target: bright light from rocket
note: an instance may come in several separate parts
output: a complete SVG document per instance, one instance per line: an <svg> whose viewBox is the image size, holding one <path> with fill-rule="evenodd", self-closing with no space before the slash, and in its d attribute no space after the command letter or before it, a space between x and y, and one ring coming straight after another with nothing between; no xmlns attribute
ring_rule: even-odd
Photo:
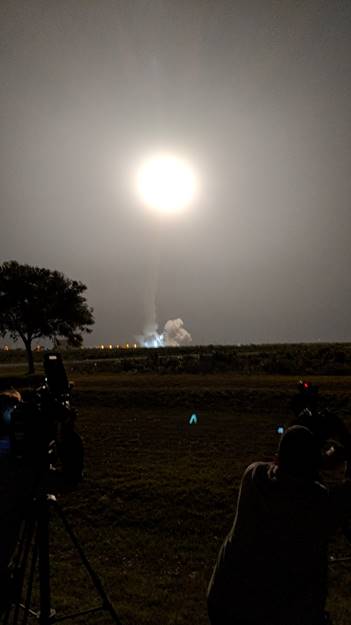
<svg viewBox="0 0 351 625"><path fill-rule="evenodd" d="M197 178L190 164L183 159L171 154L159 154L150 157L142 163L137 173L137 189L140 199L149 207L162 214L171 214L180 212L187 208L194 198L197 190Z"/></svg>

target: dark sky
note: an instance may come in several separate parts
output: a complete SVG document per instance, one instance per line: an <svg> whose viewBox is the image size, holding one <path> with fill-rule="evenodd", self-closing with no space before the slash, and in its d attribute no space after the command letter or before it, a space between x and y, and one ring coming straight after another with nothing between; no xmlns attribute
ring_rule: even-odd
<svg viewBox="0 0 351 625"><path fill-rule="evenodd" d="M0 178L1 208L0 261L11 259L56 269L87 284L87 299L95 309L96 326L87 343L132 341L143 329L148 308L157 289L156 311L160 327L169 319L180 317L196 343L228 343L351 340L351 167L351 4L348 0L236 1L146 0L0 0L1 79L0 112L1 159ZM163 220L143 208L133 191L131 174L142 156L162 147L189 159L200 175L200 192L196 203L184 214Z"/></svg>

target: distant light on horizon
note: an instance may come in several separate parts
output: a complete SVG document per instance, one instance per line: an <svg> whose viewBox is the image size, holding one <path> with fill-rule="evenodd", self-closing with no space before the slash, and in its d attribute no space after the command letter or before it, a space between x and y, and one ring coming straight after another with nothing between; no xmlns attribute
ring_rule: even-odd
<svg viewBox="0 0 351 625"><path fill-rule="evenodd" d="M105 350L107 349L111 350L116 349L128 349L132 347L135 349L138 347L138 343L129 344L131 343L128 343L124 344L114 344L116 345L110 344L99 344L95 346L95 349Z"/></svg>
<svg viewBox="0 0 351 625"><path fill-rule="evenodd" d="M190 164L184 159L169 153L160 153L147 158L139 167L136 178L136 185L138 196L145 205L161 214L166 215L181 212L188 207L195 198L198 188L198 180L194 170Z"/></svg>

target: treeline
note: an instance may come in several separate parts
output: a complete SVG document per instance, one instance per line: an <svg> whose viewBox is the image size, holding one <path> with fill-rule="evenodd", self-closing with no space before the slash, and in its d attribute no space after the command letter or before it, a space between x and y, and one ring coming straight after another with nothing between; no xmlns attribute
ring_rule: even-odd
<svg viewBox="0 0 351 625"><path fill-rule="evenodd" d="M93 348L64 350L62 354L65 362L69 365L71 370L91 372L95 371L179 373L205 373L236 372L245 374L262 373L308 375L351 375L351 343L326 343L306 344L282 344L217 346L213 345L199 346L152 348L129 348L99 349ZM4 363L25 362L25 350L0 351L0 362ZM42 362L43 352L34 352L34 357L37 362Z"/></svg>

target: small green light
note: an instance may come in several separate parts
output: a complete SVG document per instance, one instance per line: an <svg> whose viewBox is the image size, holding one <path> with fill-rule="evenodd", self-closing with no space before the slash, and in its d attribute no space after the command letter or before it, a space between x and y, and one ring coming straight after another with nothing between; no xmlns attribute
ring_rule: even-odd
<svg viewBox="0 0 351 625"><path fill-rule="evenodd" d="M198 420L197 416L194 412L194 415L193 413L189 420L189 424L191 425L193 424L197 424Z"/></svg>

